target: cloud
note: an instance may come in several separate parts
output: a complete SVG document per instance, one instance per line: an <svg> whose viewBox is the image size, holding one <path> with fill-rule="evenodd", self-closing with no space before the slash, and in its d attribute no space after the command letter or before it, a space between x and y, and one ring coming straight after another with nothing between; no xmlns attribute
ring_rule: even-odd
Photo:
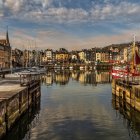
<svg viewBox="0 0 140 140"><path fill-rule="evenodd" d="M16 13L16 12L20 11L21 8L23 4L23 0L13 0L15 1L11 0L5 0L4 2L3 0L3 5L5 9L9 9L12 13Z"/></svg>
<svg viewBox="0 0 140 140"><path fill-rule="evenodd" d="M95 20L114 20L114 19L119 21L120 19L120 23L122 21L127 21L127 20L131 21L135 20L134 21L138 19L139 17L139 21L140 20L139 16L136 15L139 15L140 7L140 5L138 3L122 2L117 5L112 5L114 4L109 3L103 6L97 5L94 6L91 10L91 17Z"/></svg>
<svg viewBox="0 0 140 140"><path fill-rule="evenodd" d="M30 14L35 13L39 11L45 10L49 5L51 5L52 0L29 0L31 1L25 0L3 0L2 3L3 7L2 5L2 8L1 8L6 17L10 17L8 18L14 17L14 18L16 17L18 19L22 19L27 16L25 16L28 12L29 18L30 16ZM21 16L22 14L22 18Z"/></svg>
<svg viewBox="0 0 140 140"><path fill-rule="evenodd" d="M56 19L58 23L59 22L68 22L66 21L72 22L81 21L79 22L86 20L86 19L88 16L88 12L82 9L83 8L71 9L73 8L69 9L68 9L64 7L59 7L61 8L49 8L47 11L46 16L48 17L52 17L54 22Z"/></svg>
<svg viewBox="0 0 140 140"><path fill-rule="evenodd" d="M140 22L140 18L139 14L140 8L140 3L133 2L129 0L123 0L125 1L118 0L117 2L114 0L101 0L95 1L87 0L88 2L77 0L74 4L72 0L29 0L0 0L0 19L1 27L11 24L12 28L16 27L10 37L12 41L12 45L19 48L23 46L23 45L27 46L29 44L27 40L32 40L32 44L35 44L33 40L36 40L39 48L52 48L57 49L63 47L70 49L77 48L75 49L86 48L91 48L96 46L100 46L99 47L115 43L126 42L131 40L132 33L140 33L139 29L140 27L138 23ZM55 27L55 29L49 29L51 28ZM90 33L93 31L96 33ZM18 29L20 27L23 29ZM36 25L33 27L32 25ZM37 29L35 30L35 26Z"/></svg>
<svg viewBox="0 0 140 140"><path fill-rule="evenodd" d="M129 21L133 22L137 21L136 22L140 21L139 13L140 9L140 3L133 3L129 1L125 1L117 3L117 4L112 2L112 3L108 0L104 0L102 4L100 3L95 3L95 0L92 5L87 8L86 8L82 5L80 5L82 3L79 1L76 2L77 7L74 6L66 7L65 2L61 0L58 5L57 7L55 4L56 0L29 0L31 1L25 0L6 0L2 2L3 8L1 14L7 17L12 18L12 17L17 18L21 20L30 20L35 22L36 20L41 22L48 21L46 22L61 23L73 23L78 22L80 23L84 21L85 22L89 22L108 21L112 21L116 20L120 22ZM77 3L79 3L80 4L79 8ZM92 3L90 2L89 2L89 6Z"/></svg>

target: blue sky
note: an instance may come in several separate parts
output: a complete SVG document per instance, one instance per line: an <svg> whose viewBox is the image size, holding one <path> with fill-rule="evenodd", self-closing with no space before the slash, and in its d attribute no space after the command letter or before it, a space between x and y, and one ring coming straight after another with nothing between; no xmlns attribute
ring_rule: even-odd
<svg viewBox="0 0 140 140"><path fill-rule="evenodd" d="M140 40L140 4L140 0L0 0L0 37L3 38L5 34L7 24L9 28L10 40L13 47L21 48L25 48L29 47L31 48L35 48L35 44L38 49L44 49L48 48L57 49L61 47L64 47L70 50L73 49L91 48L96 46L97 47L102 47L111 44L127 42L131 42L134 34L136 35L136 39Z"/></svg>

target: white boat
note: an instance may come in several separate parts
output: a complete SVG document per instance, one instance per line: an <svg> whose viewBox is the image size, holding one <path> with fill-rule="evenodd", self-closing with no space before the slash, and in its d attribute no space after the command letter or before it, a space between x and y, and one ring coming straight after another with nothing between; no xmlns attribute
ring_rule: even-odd
<svg viewBox="0 0 140 140"><path fill-rule="evenodd" d="M33 67L29 70L32 72L37 72L41 74L42 74L46 73L46 69L45 68Z"/></svg>
<svg viewBox="0 0 140 140"><path fill-rule="evenodd" d="M20 78L20 74L18 73L10 73L12 74L7 74L6 73L5 78L16 78L16 79Z"/></svg>

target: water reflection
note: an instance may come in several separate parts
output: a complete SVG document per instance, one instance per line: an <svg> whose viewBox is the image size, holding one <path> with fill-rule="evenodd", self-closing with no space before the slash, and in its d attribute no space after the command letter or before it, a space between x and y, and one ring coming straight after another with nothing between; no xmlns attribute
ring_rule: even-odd
<svg viewBox="0 0 140 140"><path fill-rule="evenodd" d="M112 95L112 105L113 107L116 111L116 117L118 118L122 118L123 120L123 124L126 128L127 127L129 135L132 140L136 140L140 139L140 112L139 112L135 110L128 104L123 100L120 98L114 95Z"/></svg>
<svg viewBox="0 0 140 140"><path fill-rule="evenodd" d="M39 120L40 104L40 97L37 102L26 111L26 113L21 116L20 120L18 120L18 121L7 134L7 135L2 138L4 140L20 140L24 139L25 140L29 140L31 136L30 132L31 130L32 129L38 124Z"/></svg>
<svg viewBox="0 0 140 140"><path fill-rule="evenodd" d="M39 104L33 111L29 111L11 131L6 137L5 139L16 140L26 139L37 140L93 140L97 140L101 139L106 140L138 140L140 135L140 113L133 110L125 104L117 99L116 97L112 97L111 91L111 87L110 82L111 80L109 72L80 71L49 71L44 75L43 75L41 80L42 84L41 89L41 108Z"/></svg>
<svg viewBox="0 0 140 140"><path fill-rule="evenodd" d="M68 84L71 77L74 80L78 81L83 84L86 85L88 84L95 85L95 86L100 83L110 83L111 79L111 77L109 73L110 72L103 72L99 71L101 72L93 71L70 71L66 70L68 71L49 71L44 75L42 77L42 83L48 86L53 84L53 83L57 84L64 85Z"/></svg>

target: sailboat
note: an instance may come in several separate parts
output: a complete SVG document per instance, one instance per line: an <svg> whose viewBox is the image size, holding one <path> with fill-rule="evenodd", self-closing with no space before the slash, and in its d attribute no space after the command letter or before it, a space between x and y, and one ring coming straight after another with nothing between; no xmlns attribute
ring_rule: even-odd
<svg viewBox="0 0 140 140"><path fill-rule="evenodd" d="M124 66L118 65L120 66L114 66L112 69L111 73L113 78L126 78L130 77L132 78L138 76L140 76L140 73L137 69L137 65L140 64L140 57L136 48L135 37L134 35L134 40L131 47L132 47L132 52L131 61L126 63L126 65Z"/></svg>

